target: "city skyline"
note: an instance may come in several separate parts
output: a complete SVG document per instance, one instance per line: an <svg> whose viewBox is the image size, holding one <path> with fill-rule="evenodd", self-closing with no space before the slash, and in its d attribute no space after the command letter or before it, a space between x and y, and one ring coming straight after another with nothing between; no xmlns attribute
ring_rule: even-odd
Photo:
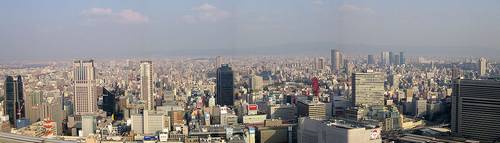
<svg viewBox="0 0 500 143"><path fill-rule="evenodd" d="M431 1L405 2L384 1L380 2L361 1L341 1L313 0L287 2L281 1L217 1L213 0L201 1L124 1L119 3L115 1L82 1L70 2L53 0L55 1L33 1L29 2L5 1L0 7L0 16L4 20L0 25L0 50L7 51L0 54L0 60L57 60L63 58L101 58L192 56L211 55L259 55L316 54L311 52L320 49L339 49L347 54L372 54L378 51L405 51L409 55L437 55L445 53L450 55L494 57L500 50L499 36L500 12L497 1ZM14 56L8 53L19 53Z"/></svg>

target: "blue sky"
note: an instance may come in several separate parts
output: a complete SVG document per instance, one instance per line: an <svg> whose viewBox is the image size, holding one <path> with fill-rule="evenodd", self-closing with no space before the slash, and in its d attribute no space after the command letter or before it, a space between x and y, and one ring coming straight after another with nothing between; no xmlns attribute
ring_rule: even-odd
<svg viewBox="0 0 500 143"><path fill-rule="evenodd" d="M431 55L442 54L466 56L496 56L491 53L500 53L500 1L496 0L471 1L467 0L420 0L416 1L398 0L189 0L26 0L5 0L0 2L0 60L21 60L96 57L141 57L158 56L162 57L177 56L205 56L252 53L256 54L267 53L271 54L307 51L307 53L320 55L327 52L313 51L309 49L318 49L341 48L349 54L372 54L384 50L406 51L415 55Z"/></svg>

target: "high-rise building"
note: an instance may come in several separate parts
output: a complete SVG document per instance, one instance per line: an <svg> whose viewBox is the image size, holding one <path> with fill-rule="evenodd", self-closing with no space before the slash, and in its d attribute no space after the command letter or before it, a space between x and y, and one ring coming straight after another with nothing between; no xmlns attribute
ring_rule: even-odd
<svg viewBox="0 0 500 143"><path fill-rule="evenodd" d="M404 54L404 52L400 52L399 57L399 62L401 65L406 64L406 60Z"/></svg>
<svg viewBox="0 0 500 143"><path fill-rule="evenodd" d="M153 66L152 61L141 61L140 66L141 87L141 95L142 99L145 103L145 110L154 110L154 106L153 87Z"/></svg>
<svg viewBox="0 0 500 143"><path fill-rule="evenodd" d="M478 140L482 142L493 142L500 137L500 105L500 81L490 80L461 80L459 79L454 82L453 89L451 115L451 130L453 134L467 138Z"/></svg>
<svg viewBox="0 0 500 143"><path fill-rule="evenodd" d="M342 65L343 58L342 57L342 53L337 49L332 49L331 52L331 70L334 71L339 71Z"/></svg>
<svg viewBox="0 0 500 143"><path fill-rule="evenodd" d="M389 65L390 63L390 57L389 52L383 52L381 53L381 57L380 64L383 65Z"/></svg>
<svg viewBox="0 0 500 143"><path fill-rule="evenodd" d="M96 116L92 115L83 115L82 118L82 134L81 136L85 137L91 134L94 134L96 129L97 129L97 125Z"/></svg>
<svg viewBox="0 0 500 143"><path fill-rule="evenodd" d="M38 90L34 90L36 91L26 91L25 102L25 108L26 118L30 120L29 121L33 123L38 121L40 120L40 116L42 96L42 92Z"/></svg>
<svg viewBox="0 0 500 143"><path fill-rule="evenodd" d="M367 61L367 65L368 64L370 65L375 64L375 60L373 55L368 55Z"/></svg>
<svg viewBox="0 0 500 143"><path fill-rule="evenodd" d="M107 116L113 116L111 115L115 114L116 110L115 106L116 106L115 94L110 92L106 88L100 87L103 90L102 95L103 100L102 105L102 110L104 110L105 111Z"/></svg>
<svg viewBox="0 0 500 143"><path fill-rule="evenodd" d="M214 62L215 65L213 66L217 68L221 66L222 62L222 57L221 56L217 56L215 59L215 64Z"/></svg>
<svg viewBox="0 0 500 143"><path fill-rule="evenodd" d="M94 65L94 60L77 60L73 62L74 86L74 106L75 106L74 110L76 115L91 114L95 113L97 110L97 98L96 81Z"/></svg>
<svg viewBox="0 0 500 143"><path fill-rule="evenodd" d="M225 105L230 106L234 105L234 96L233 98L234 90L234 80L232 68L227 64L223 64L220 68L217 69L217 73L216 82L217 80L216 89L217 87L216 94L216 104L223 106Z"/></svg>
<svg viewBox="0 0 500 143"><path fill-rule="evenodd" d="M6 76L5 82L4 87L5 85L5 95L4 108L4 112L9 118L9 122L11 126L16 127L17 127L16 120L21 119L25 117L24 96L23 84L22 77L20 76L15 77L11 76Z"/></svg>
<svg viewBox="0 0 500 143"><path fill-rule="evenodd" d="M351 100L353 105L356 106L383 106L384 104L384 91L385 93L384 85L385 77L384 73L375 72L371 71L369 71L365 73L353 73L352 80L352 95Z"/></svg>
<svg viewBox="0 0 500 143"><path fill-rule="evenodd" d="M401 65L400 61L399 58L400 60L400 55L395 55L394 58L394 65Z"/></svg>
<svg viewBox="0 0 500 143"><path fill-rule="evenodd" d="M391 65L395 64L395 56L393 52L389 52L389 64Z"/></svg>
<svg viewBox="0 0 500 143"><path fill-rule="evenodd" d="M257 75L253 75L250 80L250 85L253 92L260 91L262 90L263 86L263 79L262 77Z"/></svg>
<svg viewBox="0 0 500 143"><path fill-rule="evenodd" d="M314 67L316 70L320 70L324 69L325 65L325 59L322 57L317 57L319 58L315 58L314 61Z"/></svg>
<svg viewBox="0 0 500 143"><path fill-rule="evenodd" d="M485 76L487 72L487 59L483 57L479 59L479 70L480 76Z"/></svg>

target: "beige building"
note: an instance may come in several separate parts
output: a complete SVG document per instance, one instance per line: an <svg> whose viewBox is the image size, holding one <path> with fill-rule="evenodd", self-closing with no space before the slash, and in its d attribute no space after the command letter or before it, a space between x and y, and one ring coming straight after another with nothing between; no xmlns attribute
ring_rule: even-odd
<svg viewBox="0 0 500 143"><path fill-rule="evenodd" d="M74 111L76 115L89 114L94 114L97 110L97 98L96 81L94 64L94 60L86 60L88 61L80 60L76 60L73 62L73 66L74 94Z"/></svg>
<svg viewBox="0 0 500 143"><path fill-rule="evenodd" d="M153 66L152 61L141 61L140 68L141 89L141 96L145 103L145 110L154 110L154 106L153 87Z"/></svg>

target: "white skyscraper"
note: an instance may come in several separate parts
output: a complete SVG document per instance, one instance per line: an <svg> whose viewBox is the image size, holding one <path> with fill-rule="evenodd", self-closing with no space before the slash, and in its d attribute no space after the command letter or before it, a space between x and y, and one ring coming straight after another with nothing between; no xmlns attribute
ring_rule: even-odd
<svg viewBox="0 0 500 143"><path fill-rule="evenodd" d="M487 62L486 58L483 57L479 59L479 70L480 76L482 76L486 75L487 67Z"/></svg>
<svg viewBox="0 0 500 143"><path fill-rule="evenodd" d="M390 63L390 54L389 52L385 52L385 51L381 53L381 59L380 64L383 65L389 65Z"/></svg>
<svg viewBox="0 0 500 143"><path fill-rule="evenodd" d="M81 60L75 60L73 64L74 96L74 110L76 115L91 114L95 113L97 110L97 99L95 77L94 60L88 60L87 61Z"/></svg>
<svg viewBox="0 0 500 143"><path fill-rule="evenodd" d="M153 87L153 66L152 61L141 61L140 67L141 87L141 97L143 101L144 99L145 105L145 110L154 110L154 106Z"/></svg>

